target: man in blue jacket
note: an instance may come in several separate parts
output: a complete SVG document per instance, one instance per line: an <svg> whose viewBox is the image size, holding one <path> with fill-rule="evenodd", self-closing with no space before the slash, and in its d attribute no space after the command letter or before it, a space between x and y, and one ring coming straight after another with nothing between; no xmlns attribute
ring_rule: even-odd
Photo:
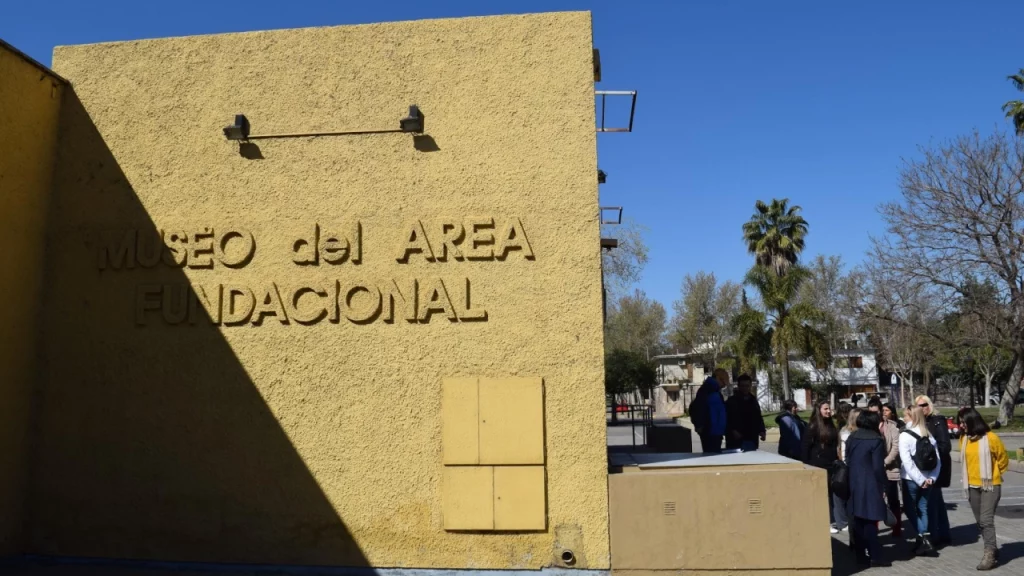
<svg viewBox="0 0 1024 576"><path fill-rule="evenodd" d="M690 405L689 416L701 441L703 453L720 453L722 449L722 443L726 429L726 410L721 390L728 386L730 378L726 370L719 368L714 371L712 376L705 380Z"/></svg>
<svg viewBox="0 0 1024 576"><path fill-rule="evenodd" d="M778 449L779 455L801 461L801 444L806 425L797 413L798 409L796 402L792 400L785 400L782 405L783 411L775 418L780 430L780 441Z"/></svg>

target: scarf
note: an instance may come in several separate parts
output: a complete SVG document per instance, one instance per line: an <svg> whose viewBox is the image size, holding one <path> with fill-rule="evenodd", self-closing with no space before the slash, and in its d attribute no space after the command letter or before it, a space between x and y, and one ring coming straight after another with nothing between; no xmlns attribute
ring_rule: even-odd
<svg viewBox="0 0 1024 576"><path fill-rule="evenodd" d="M989 492L993 491L993 464L987 434L976 441L978 452L978 458L982 483L981 489L985 492ZM966 450L969 440L966 434L961 440L961 452L962 484L966 498L968 496L970 485L969 487Z"/></svg>

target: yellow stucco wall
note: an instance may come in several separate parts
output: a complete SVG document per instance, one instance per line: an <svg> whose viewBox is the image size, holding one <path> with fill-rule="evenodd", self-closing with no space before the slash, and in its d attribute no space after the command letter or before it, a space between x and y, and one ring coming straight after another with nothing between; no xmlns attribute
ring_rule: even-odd
<svg viewBox="0 0 1024 576"><path fill-rule="evenodd" d="M21 552L22 520L25 493L27 444L31 394L34 381L33 364L37 334L36 321L42 278L46 216L63 83L0 42L0 248L0 292L6 301L0 309L0 555Z"/></svg>
<svg viewBox="0 0 1024 576"><path fill-rule="evenodd" d="M35 553L176 560L467 568L536 568L553 564L555 553L571 547L581 568L609 567L603 382L601 293L590 14L576 12L259 32L57 48L53 66L75 86L63 112L47 266L39 449L33 473L31 548ZM543 379L546 528L522 532L445 531L442 506L442 380L455 377ZM220 133L237 112L248 115L253 134L394 129L413 103L426 114L426 137L388 134L257 140L244 153ZM186 284L215 301L218 286L236 291L219 327L210 324ZM166 265L152 248L157 229L174 249L162 258L178 262L189 238L186 267ZM487 256L503 244L489 233L520 245L502 260ZM317 265L295 263L311 259L316 225L325 251ZM434 262L415 251L402 263L406 243L433 252ZM135 267L121 239L137 234ZM252 298L267 302L262 312L245 317ZM383 289L383 311L374 316L377 288ZM341 289L341 309L323 306ZM407 321L414 291L419 313ZM385 321L394 296L394 322Z"/></svg>

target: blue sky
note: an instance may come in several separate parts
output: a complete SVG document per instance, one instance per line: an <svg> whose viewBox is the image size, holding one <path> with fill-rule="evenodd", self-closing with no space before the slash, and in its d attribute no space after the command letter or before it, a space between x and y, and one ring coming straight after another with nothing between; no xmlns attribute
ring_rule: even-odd
<svg viewBox="0 0 1024 576"><path fill-rule="evenodd" d="M677 296L683 274L704 270L738 281L751 263L741 240L740 225L749 217L755 200L785 197L802 206L811 225L806 254L840 254L849 265L863 260L870 235L883 232L876 205L898 197L898 170L902 159L916 156L918 147L976 129L1006 128L999 105L1019 95L1004 78L1024 66L1024 37L1019 31L1020 0L868 2L718 0L661 2L646 1L416 1L332 2L251 0L244 2L51 1L10 3L0 21L0 37L47 64L54 45L224 32L490 14L583 9L593 11L596 47L601 48L604 78L597 88L639 90L635 133L599 136L599 164L610 176L601 189L603 205L625 205L626 215L646 226L651 258L639 287L668 307Z"/></svg>

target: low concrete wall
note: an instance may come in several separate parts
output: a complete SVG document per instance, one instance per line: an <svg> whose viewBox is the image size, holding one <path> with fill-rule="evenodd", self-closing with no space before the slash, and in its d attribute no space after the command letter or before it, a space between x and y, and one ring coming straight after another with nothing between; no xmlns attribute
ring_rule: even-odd
<svg viewBox="0 0 1024 576"><path fill-rule="evenodd" d="M829 575L832 566L831 545L827 531L828 515L826 476L824 471L788 461L784 463L743 466L717 466L665 469L624 468L623 472L609 475L610 527L613 572L635 574L673 573L678 574L776 574Z"/></svg>

